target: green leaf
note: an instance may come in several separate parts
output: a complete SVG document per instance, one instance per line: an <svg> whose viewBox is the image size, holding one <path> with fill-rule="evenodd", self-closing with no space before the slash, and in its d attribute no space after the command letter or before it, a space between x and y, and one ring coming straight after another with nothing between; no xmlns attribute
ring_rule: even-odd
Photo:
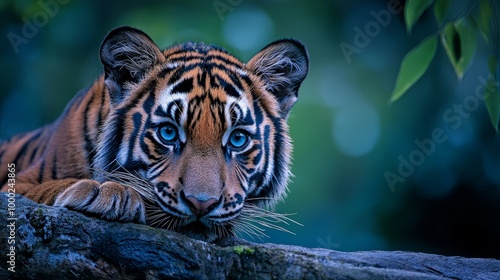
<svg viewBox="0 0 500 280"><path fill-rule="evenodd" d="M499 90L498 83L494 78L494 76L490 76L488 80L484 95L485 99L485 102L490 119L496 131L498 132L498 127L500 116L500 94Z"/></svg>
<svg viewBox="0 0 500 280"><path fill-rule="evenodd" d="M467 23L466 18L461 18L456 22L447 24L441 34L441 38L442 44L445 49L450 61L452 64L459 80L461 80L471 64L475 53L477 43L476 34L472 28Z"/></svg>
<svg viewBox="0 0 500 280"><path fill-rule="evenodd" d="M439 26L441 26L443 22L445 16L450 3L450 0L436 0L435 4L434 5L434 14L437 22Z"/></svg>
<svg viewBox="0 0 500 280"><path fill-rule="evenodd" d="M437 42L436 36L431 36L423 41L409 52L407 54L403 59L398 75L395 88L389 101L392 103L399 99L416 81L418 81L428 68L435 54Z"/></svg>
<svg viewBox="0 0 500 280"><path fill-rule="evenodd" d="M461 79L472 63L475 54L477 43L477 38L476 33L467 23L465 19L461 19L455 25L455 26L460 38L461 54L462 54L458 62L457 76Z"/></svg>
<svg viewBox="0 0 500 280"><path fill-rule="evenodd" d="M433 2L433 0L408 0L405 6L404 13L405 11L405 19L408 33L410 33L414 25L418 20L425 10L430 7L430 6Z"/></svg>
<svg viewBox="0 0 500 280"><path fill-rule="evenodd" d="M461 55L460 51L456 49L460 49L459 38L458 32L456 31L455 26L453 23L448 23L444 28L443 32L441 34L441 42L449 58L449 59L454 67L458 59L459 58L456 57Z"/></svg>
<svg viewBox="0 0 500 280"><path fill-rule="evenodd" d="M491 4L489 0L479 0L479 12L477 21L477 25L481 34L483 37L487 42L489 41L492 12L493 6L492 8Z"/></svg>

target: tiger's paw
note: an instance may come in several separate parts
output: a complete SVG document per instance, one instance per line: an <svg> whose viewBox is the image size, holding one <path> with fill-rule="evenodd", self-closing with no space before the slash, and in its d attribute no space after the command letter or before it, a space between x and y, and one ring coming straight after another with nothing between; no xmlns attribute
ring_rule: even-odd
<svg viewBox="0 0 500 280"><path fill-rule="evenodd" d="M146 219L145 214L146 212L144 202L140 195L132 189L115 182L108 181L101 184L96 181L87 179L78 181L58 195L53 206L62 206L79 211L92 214L106 220L128 222L145 223Z"/></svg>

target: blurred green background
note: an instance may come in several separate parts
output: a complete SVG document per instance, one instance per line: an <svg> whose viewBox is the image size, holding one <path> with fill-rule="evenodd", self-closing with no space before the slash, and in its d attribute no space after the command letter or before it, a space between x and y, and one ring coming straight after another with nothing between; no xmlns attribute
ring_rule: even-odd
<svg viewBox="0 0 500 280"><path fill-rule="evenodd" d="M92 83L103 72L98 55L100 43L108 31L120 25L129 25L144 30L163 48L183 41L200 41L221 46L245 61L271 41L285 37L299 38L307 47L310 55L310 72L301 89L299 99L291 113L289 121L295 145L293 171L295 175L287 199L275 209L284 213L298 213L292 217L304 226L288 226L296 235L267 230L268 236L263 241L348 251L359 250L406 250L474 257L500 257L500 141L491 125L483 102L474 93L488 75L487 61L492 49L484 42L479 45L473 64L462 81L458 82L444 51L440 45L428 72L402 99L390 106L389 101L402 57L424 38L438 30L431 11L425 12L410 36L406 32L402 12L387 13L389 2L403 6L405 1L312 1L272 0L146 1L9 0L0 2L1 47L0 139L52 122L76 92ZM453 6L445 19L451 20L461 13L469 1L452 1ZM443 143L430 142L435 129L443 132ZM388 173L402 177L392 183L385 180ZM340 45L353 47L347 56ZM422 149L415 141L426 144Z"/></svg>

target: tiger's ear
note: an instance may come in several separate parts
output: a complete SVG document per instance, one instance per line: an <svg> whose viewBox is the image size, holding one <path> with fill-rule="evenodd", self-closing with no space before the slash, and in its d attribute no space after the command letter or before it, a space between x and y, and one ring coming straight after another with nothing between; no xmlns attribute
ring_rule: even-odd
<svg viewBox="0 0 500 280"><path fill-rule="evenodd" d="M110 31L101 44L100 53L100 59L104 66L105 78L105 83L110 93L112 102L117 103L126 95L125 85L129 83L136 83L140 81L149 70L161 60L162 54L160 50L148 35L137 29L131 27L123 26Z"/></svg>
<svg viewBox="0 0 500 280"><path fill-rule="evenodd" d="M259 52L247 63L247 67L263 79L268 91L272 93L278 101L280 105L281 115L286 118L290 110L298 97L298 91L301 84L308 72L308 67L309 61L307 51L305 47L301 42L291 39L283 39L271 43Z"/></svg>

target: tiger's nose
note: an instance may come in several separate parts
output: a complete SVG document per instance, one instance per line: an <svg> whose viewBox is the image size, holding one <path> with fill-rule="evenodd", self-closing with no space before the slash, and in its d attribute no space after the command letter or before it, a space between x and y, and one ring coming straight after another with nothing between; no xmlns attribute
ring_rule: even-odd
<svg viewBox="0 0 500 280"><path fill-rule="evenodd" d="M206 200L201 200L194 196L195 195L190 195L186 196L183 194L184 197L187 205L188 205L192 213L197 216L201 216L209 212L215 208L218 202L218 200L213 198L210 198Z"/></svg>

